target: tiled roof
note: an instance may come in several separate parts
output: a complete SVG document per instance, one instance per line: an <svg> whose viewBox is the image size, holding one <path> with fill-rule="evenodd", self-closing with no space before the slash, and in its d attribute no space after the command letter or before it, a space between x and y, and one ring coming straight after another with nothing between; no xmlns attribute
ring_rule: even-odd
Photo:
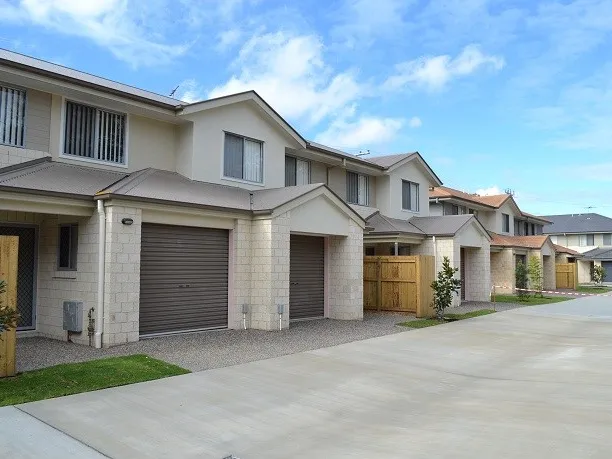
<svg viewBox="0 0 612 459"><path fill-rule="evenodd" d="M555 249L555 252L560 253L564 253L575 256L581 256L584 254L581 254L581 253L563 246L555 244L553 244Z"/></svg>
<svg viewBox="0 0 612 459"><path fill-rule="evenodd" d="M56 162L51 161L50 156L37 160L30 161L0 169L0 188L5 190L18 191L27 191L37 193L92 197L100 190L127 177L127 173L108 171L95 168Z"/></svg>
<svg viewBox="0 0 612 459"><path fill-rule="evenodd" d="M516 236L502 235L495 233L491 233L492 237L491 245L494 246L523 248L534 249L540 249L545 243L549 236L544 235L524 236Z"/></svg>
<svg viewBox="0 0 612 459"><path fill-rule="evenodd" d="M607 217L596 213L586 213L584 214L577 214L555 215L541 217L553 223L544 228L544 232L548 234L579 233L612 232L612 218Z"/></svg>
<svg viewBox="0 0 612 459"><path fill-rule="evenodd" d="M378 156L369 157L368 160L385 168L389 168L403 160L408 158L417 154L419 154L415 152L398 154Z"/></svg>
<svg viewBox="0 0 612 459"><path fill-rule="evenodd" d="M429 193L429 198L456 198L471 202L478 204L487 206L492 207L497 207L483 199L488 197L468 193L458 190L444 186L440 186L438 187L434 187ZM504 195L508 197L510 195Z"/></svg>
<svg viewBox="0 0 612 459"><path fill-rule="evenodd" d="M375 208L376 207L362 206L353 204L349 204L352 209L356 212L363 218L367 220L375 214L379 212L379 209Z"/></svg>
<svg viewBox="0 0 612 459"><path fill-rule="evenodd" d="M600 247L589 251L582 254L585 258L589 259L604 260L612 260L612 248L608 247Z"/></svg>
<svg viewBox="0 0 612 459"><path fill-rule="evenodd" d="M368 234L407 234L421 236L425 236L425 234L418 228L410 223L410 221L391 218L378 213L376 213L367 220L367 226L373 228Z"/></svg>
<svg viewBox="0 0 612 459"><path fill-rule="evenodd" d="M373 228L368 234L413 234L431 236L453 236L471 220L477 221L473 215L443 216L421 217L413 217L408 220L397 219L385 216L377 212L367 220L367 226Z"/></svg>

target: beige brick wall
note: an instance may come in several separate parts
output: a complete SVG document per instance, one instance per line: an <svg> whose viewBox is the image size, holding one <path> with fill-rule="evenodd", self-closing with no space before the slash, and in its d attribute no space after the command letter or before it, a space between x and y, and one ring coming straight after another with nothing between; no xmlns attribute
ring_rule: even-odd
<svg viewBox="0 0 612 459"><path fill-rule="evenodd" d="M467 301L490 301L491 279L490 252L490 246L487 242L482 248L465 248L466 262L465 261L466 276L466 288L465 297Z"/></svg>
<svg viewBox="0 0 612 459"><path fill-rule="evenodd" d="M547 290L556 290L556 266L555 259L554 255L550 256L543 256L543 288Z"/></svg>
<svg viewBox="0 0 612 459"><path fill-rule="evenodd" d="M38 277L37 312L37 331L39 335L57 339L66 340L68 335L63 329L63 302L67 300L79 301L83 302L83 333L71 334L71 340L76 343L83 344L88 344L87 327L88 323L87 314L90 308L97 308L97 283L98 223L96 214L89 218L62 216L53 216L43 215L41 219L39 229L39 254ZM61 271L57 269L57 263L59 236L59 224L78 223L78 238L77 271Z"/></svg>
<svg viewBox="0 0 612 459"><path fill-rule="evenodd" d="M251 301L251 251L252 239L251 228L252 222L249 220L238 219L231 234L232 240L233 251L230 255L233 263L233 291L229 293L233 296L233 308L230 310L228 320L228 327L232 329L239 329L243 328L242 317L242 304L250 305ZM247 323L247 327L250 328L251 322L250 313L246 315Z"/></svg>
<svg viewBox="0 0 612 459"><path fill-rule="evenodd" d="M0 168L22 163L47 156L51 156L47 152L22 148L12 147L0 145Z"/></svg>
<svg viewBox="0 0 612 459"><path fill-rule="evenodd" d="M328 256L329 270L328 289L329 317L333 319L354 320L363 318L363 230L352 220L349 225L349 235L345 237L329 237L329 251Z"/></svg>
<svg viewBox="0 0 612 459"><path fill-rule="evenodd" d="M506 248L499 252L491 252L490 261L492 284L496 286L495 292L501 294L513 294L516 285L515 266L516 259L512 248Z"/></svg>
<svg viewBox="0 0 612 459"><path fill-rule="evenodd" d="M108 206L106 210L105 288L104 297L104 328L103 343L105 347L139 340L139 304L140 282L141 210L136 208L117 206ZM132 218L134 222L130 225L123 225L120 220L126 217Z"/></svg>
<svg viewBox="0 0 612 459"><path fill-rule="evenodd" d="M453 238L436 238L436 275L442 268L444 256L448 257L451 265L456 268L460 268L460 248L459 244L456 244ZM411 246L411 251L412 255L429 255L434 256L434 246L432 238L429 238L418 245ZM453 299L452 307L460 305L461 301L460 295L456 295ZM459 277L459 273L457 273L457 277Z"/></svg>
<svg viewBox="0 0 612 459"><path fill-rule="evenodd" d="M250 324L251 328L266 330L273 330L278 328L279 318L277 311L277 304L283 304L285 309L282 319L282 327L286 329L289 325L289 278L290 256L290 211L272 219L253 221L251 225L251 265Z"/></svg>

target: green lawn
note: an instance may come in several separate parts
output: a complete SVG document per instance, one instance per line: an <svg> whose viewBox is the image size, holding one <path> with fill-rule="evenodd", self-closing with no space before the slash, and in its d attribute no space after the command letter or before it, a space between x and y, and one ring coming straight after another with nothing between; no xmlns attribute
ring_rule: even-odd
<svg viewBox="0 0 612 459"><path fill-rule="evenodd" d="M0 379L0 406L12 405L91 391L189 373L189 371L174 365L143 355L131 355L131 356L107 358L80 363L64 364L37 370L25 372L11 378Z"/></svg>
<svg viewBox="0 0 612 459"><path fill-rule="evenodd" d="M607 293L612 292L612 288L610 287L606 287L602 286L600 287L596 286L584 285L579 287L575 290L579 293L591 293L596 294Z"/></svg>
<svg viewBox="0 0 612 459"><path fill-rule="evenodd" d="M570 300L574 298L570 296L548 297L546 296L542 298L538 297L531 296L521 301L517 295L495 295L495 301L499 303L511 303L527 305L540 305L545 304L556 303Z"/></svg>
<svg viewBox="0 0 612 459"><path fill-rule="evenodd" d="M446 321L440 321L434 318L432 319L420 319L398 323L398 325L407 327L412 328L425 328L446 323ZM488 309L474 311L462 314L445 314L444 318L455 320L460 320L467 319L490 314L494 313L496 311Z"/></svg>

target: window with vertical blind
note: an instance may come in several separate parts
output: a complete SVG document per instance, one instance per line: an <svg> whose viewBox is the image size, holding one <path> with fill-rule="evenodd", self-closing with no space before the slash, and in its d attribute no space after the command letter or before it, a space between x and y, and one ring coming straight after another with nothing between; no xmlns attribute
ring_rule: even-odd
<svg viewBox="0 0 612 459"><path fill-rule="evenodd" d="M502 232L507 233L511 232L510 231L510 216L507 214L502 214Z"/></svg>
<svg viewBox="0 0 612 459"><path fill-rule="evenodd" d="M78 232L78 224L64 224L59 226L58 255L58 270L77 270Z"/></svg>
<svg viewBox="0 0 612 459"><path fill-rule="evenodd" d="M417 212L419 211L419 184L412 182L403 180L402 183L402 209Z"/></svg>
<svg viewBox="0 0 612 459"><path fill-rule="evenodd" d="M285 161L285 186L305 185L310 184L310 162L290 156L286 156Z"/></svg>
<svg viewBox="0 0 612 459"><path fill-rule="evenodd" d="M125 138L126 134L126 115L69 101L67 101L65 109L64 142L63 151L64 155L122 165L126 164Z"/></svg>
<svg viewBox="0 0 612 459"><path fill-rule="evenodd" d="M349 203L367 206L369 203L369 176L347 171L346 175L347 189L347 202Z"/></svg>
<svg viewBox="0 0 612 459"><path fill-rule="evenodd" d="M263 146L262 142L228 133L225 133L224 152L224 176L258 183L263 183Z"/></svg>
<svg viewBox="0 0 612 459"><path fill-rule="evenodd" d="M26 91L1 85L0 86L0 144L21 147L25 145L25 119Z"/></svg>

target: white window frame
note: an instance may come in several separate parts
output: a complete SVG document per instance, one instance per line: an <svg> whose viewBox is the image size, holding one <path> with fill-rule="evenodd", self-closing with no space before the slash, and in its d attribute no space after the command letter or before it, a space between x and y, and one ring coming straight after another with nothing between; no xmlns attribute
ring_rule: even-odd
<svg viewBox="0 0 612 459"><path fill-rule="evenodd" d="M369 175L356 172L352 171L346 171L347 178L346 183L346 201L351 204L365 206L370 206L370 188L371 184ZM357 177L357 202L349 201L348 184L348 174L355 174ZM365 202L359 202L360 194L360 185L362 182L362 178L365 183L365 188L364 192L365 196Z"/></svg>
<svg viewBox="0 0 612 459"><path fill-rule="evenodd" d="M587 246L595 246L595 234L587 234L586 237L587 241L586 242ZM589 238L592 238L592 244L589 244Z"/></svg>
<svg viewBox="0 0 612 459"><path fill-rule="evenodd" d="M57 256L56 267L57 271L77 271L78 265L79 227L78 223L68 223L64 224L58 224L57 243ZM72 252L73 242L72 238L76 236L76 253L74 257L74 266L64 267L60 267L61 247L61 229L65 227L71 228L70 229L69 252L68 256L70 265L72 258Z"/></svg>
<svg viewBox="0 0 612 459"><path fill-rule="evenodd" d="M402 195L401 201L402 210L407 212L416 213L420 213L420 184L416 182L402 179L402 187L401 191ZM404 207L403 197L404 191L404 186L405 184L409 186L416 185L416 192L417 196L416 203L416 209L413 209Z"/></svg>
<svg viewBox="0 0 612 459"><path fill-rule="evenodd" d="M510 228L511 224L510 219L510 215L508 214L502 213L502 233L510 233ZM506 217L508 224L506 228Z"/></svg>
<svg viewBox="0 0 612 459"><path fill-rule="evenodd" d="M585 234L580 234L579 236L578 234L579 242L579 246L582 247L586 247L587 245L587 235Z"/></svg>
<svg viewBox="0 0 612 459"><path fill-rule="evenodd" d="M605 246L612 246L612 233L605 233L601 236L603 237L602 245ZM606 239L608 239L608 243L606 243Z"/></svg>
<svg viewBox="0 0 612 459"><path fill-rule="evenodd" d="M68 98L62 97L61 116L60 142L59 149L59 157L65 159L103 165L113 167L124 168L128 168L129 162L130 116L129 113L121 112L105 106L93 104L89 102L81 100L77 98ZM124 163L119 163L111 162L90 158L64 154L65 133L66 115L66 110L67 102L71 102L102 110L125 116L124 151Z"/></svg>
<svg viewBox="0 0 612 459"><path fill-rule="evenodd" d="M222 131L222 140L221 163L221 178L224 180L250 184L251 185L264 186L265 182L265 143L264 141L230 131ZM225 175L225 147L226 135L229 135L237 137L254 142L260 143L261 148L261 181L254 181ZM243 156L244 154L244 148L243 150Z"/></svg>
<svg viewBox="0 0 612 459"><path fill-rule="evenodd" d="M28 98L28 93L27 88L22 87L10 84L6 84L0 81L0 86L6 88L24 92L24 105L23 109L24 113L23 122L23 145L17 145L1 142L0 141L0 145L9 147L13 148L17 148L26 149L27 139L27 132Z"/></svg>
<svg viewBox="0 0 612 459"><path fill-rule="evenodd" d="M297 172L298 162L302 162L307 164L308 168L308 181L307 185L312 183L312 178L311 176L312 172L312 168L311 161L291 155L286 155L285 158L285 162L287 158L291 158L295 160L295 164L296 170L295 169L296 184L294 185L287 185L287 178L285 175L285 186L300 186L300 184L297 184ZM286 173L286 168L285 171Z"/></svg>

